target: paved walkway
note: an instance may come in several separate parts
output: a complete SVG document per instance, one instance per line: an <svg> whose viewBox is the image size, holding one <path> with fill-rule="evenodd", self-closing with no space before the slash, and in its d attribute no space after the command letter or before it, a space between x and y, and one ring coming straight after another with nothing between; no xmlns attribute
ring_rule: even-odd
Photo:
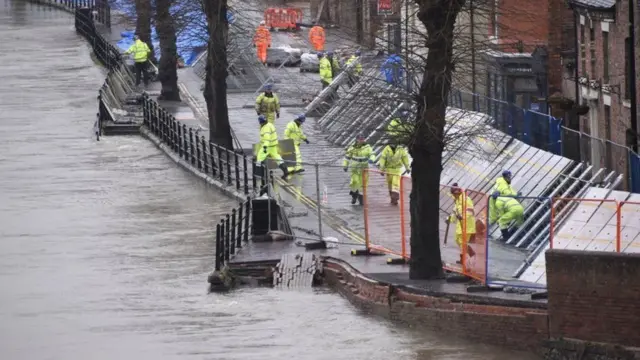
<svg viewBox="0 0 640 360"><path fill-rule="evenodd" d="M291 176L286 183L278 178L276 189L286 204L291 217L291 222L300 237L316 238L319 230L316 214L319 187L323 220L323 235L334 237L350 247L363 243L365 234L363 206L351 205L348 185L350 176L342 171L342 161L344 150L329 143L313 117L308 119L303 128L311 144L302 144L301 151L307 172ZM281 138L287 123L304 110L303 99L311 97L321 90L318 73L300 73L298 68L269 68L282 103L288 105L281 110L281 117L276 122L276 127ZM184 124L195 129L209 129L205 101L201 90L202 80L191 68L178 69L179 83L182 93L182 102L161 102L162 106ZM259 138L259 128L253 106L258 88L253 92L228 94L231 126L243 149L250 149ZM375 244L398 252L402 246L400 236L393 226L399 227L399 216L396 224L371 224L370 232L375 238ZM492 254L492 267L502 276L509 276L521 265L522 254L516 250L500 248L499 252ZM287 45L293 47L300 47L306 44L306 32L293 37L288 33L275 33L274 46ZM337 44L335 48L355 48L355 44L335 31L329 30L328 41ZM454 263L458 256L458 249L453 244L442 248L444 261ZM131 24L115 21L112 29L110 39L114 43L119 40L119 33ZM153 83L146 90L153 96L159 94L160 83ZM373 257L364 263L384 264L386 257ZM398 211L385 202L376 211ZM397 267L385 265L376 272L398 271ZM316 163L319 170L319 186L316 181ZM201 131L202 136L208 137L208 131ZM392 213L388 218L396 218Z"/></svg>

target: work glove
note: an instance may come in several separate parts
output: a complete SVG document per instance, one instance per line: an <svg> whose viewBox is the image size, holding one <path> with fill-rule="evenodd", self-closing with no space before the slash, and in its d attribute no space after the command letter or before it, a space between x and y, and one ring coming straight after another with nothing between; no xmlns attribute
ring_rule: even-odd
<svg viewBox="0 0 640 360"><path fill-rule="evenodd" d="M382 172L379 174L384 177L386 175L384 174L386 173ZM383 171L382 169L381 171Z"/></svg>
<svg viewBox="0 0 640 360"><path fill-rule="evenodd" d="M448 216L445 220L446 225L447 224L450 224L450 219Z"/></svg>
<svg viewBox="0 0 640 360"><path fill-rule="evenodd" d="M259 110L258 112L257 110L256 113L259 117L260 113Z"/></svg>
<svg viewBox="0 0 640 360"><path fill-rule="evenodd" d="M517 195L519 197L523 196L522 195L522 192L518 192Z"/></svg>
<svg viewBox="0 0 640 360"><path fill-rule="evenodd" d="M307 139L304 140L306 144L310 144L309 140Z"/></svg>
<svg viewBox="0 0 640 360"><path fill-rule="evenodd" d="M347 169L349 168L345 167L343 168L344 172L347 172L349 170Z"/></svg>
<svg viewBox="0 0 640 360"><path fill-rule="evenodd" d="M265 145L263 148L264 153L267 153L267 148Z"/></svg>

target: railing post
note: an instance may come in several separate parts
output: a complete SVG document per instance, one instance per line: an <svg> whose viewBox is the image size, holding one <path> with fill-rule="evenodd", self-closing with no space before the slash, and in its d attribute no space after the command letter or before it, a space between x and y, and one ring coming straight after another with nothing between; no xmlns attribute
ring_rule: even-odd
<svg viewBox="0 0 640 360"><path fill-rule="evenodd" d="M188 145L188 134L187 127L184 123L182 126L182 140L184 152L184 158L187 163L190 159Z"/></svg>
<svg viewBox="0 0 640 360"><path fill-rule="evenodd" d="M233 154L234 154L235 164L235 169L236 185L236 189L239 190L240 190L241 187L240 182L240 177L239 160L238 153L234 151Z"/></svg>
<svg viewBox="0 0 640 360"><path fill-rule="evenodd" d="M208 175L209 173L209 166L207 160L207 155L206 157L207 152L207 148L206 143L205 136L202 136L201 139L201 143L202 153L203 151L202 159L204 171L204 173Z"/></svg>
<svg viewBox="0 0 640 360"><path fill-rule="evenodd" d="M196 159L196 165L199 171L200 170L202 169L202 152L200 148L201 140L200 142L200 137L199 135L195 135L195 139Z"/></svg>
<svg viewBox="0 0 640 360"><path fill-rule="evenodd" d="M243 164L244 184L244 193L247 194L249 193L248 175L247 170L248 172L247 165L247 159L246 155L243 155Z"/></svg>
<svg viewBox="0 0 640 360"><path fill-rule="evenodd" d="M217 154L219 169L218 167L219 176L221 181L224 181L224 170L222 160L221 148L217 145L216 146Z"/></svg>
<svg viewBox="0 0 640 360"><path fill-rule="evenodd" d="M171 125L172 141L174 152L179 153L180 148L179 150L178 131L178 121L174 118L173 117Z"/></svg>
<svg viewBox="0 0 640 360"><path fill-rule="evenodd" d="M162 108L162 114L160 126L160 137L163 143L167 143L166 129L166 125L168 120L168 115L166 111Z"/></svg>
<svg viewBox="0 0 640 360"><path fill-rule="evenodd" d="M236 252L236 232L237 228L236 217L236 209L232 209L231 220L231 236L230 240L231 254L235 254Z"/></svg>
<svg viewBox="0 0 640 360"><path fill-rule="evenodd" d="M182 140L183 138L182 127L180 122L178 120L177 125L177 136L178 150L179 156L181 159L184 155L184 145Z"/></svg>
<svg viewBox="0 0 640 360"><path fill-rule="evenodd" d="M149 127L148 114L149 116L148 105L148 95L145 93L142 98L143 119L143 124L148 127Z"/></svg>
<svg viewBox="0 0 640 360"><path fill-rule="evenodd" d="M215 269L216 271L220 271L221 267L220 268L220 263L221 243L221 225L217 223L216 228L216 240L215 247L216 245L215 256Z"/></svg>
<svg viewBox="0 0 640 360"><path fill-rule="evenodd" d="M236 248L239 249L242 247L242 233L244 209L244 205L241 201L239 204L238 210L238 214L237 225L238 226L237 233L236 244Z"/></svg>
<svg viewBox="0 0 640 360"><path fill-rule="evenodd" d="M244 226L245 230L243 236L244 234L244 242L248 244L249 238L249 228L250 224L251 206L251 197L247 196L245 204L245 213Z"/></svg>
<svg viewBox="0 0 640 360"><path fill-rule="evenodd" d="M195 157L194 141L193 134L193 129L191 128L190 127L188 132L189 134L189 143L190 151L189 149L190 154L191 164L194 165L196 160Z"/></svg>
<svg viewBox="0 0 640 360"><path fill-rule="evenodd" d="M229 152L230 152L229 149L225 148L226 159L227 177L227 181L230 186L232 184L231 169L231 164Z"/></svg>
<svg viewBox="0 0 640 360"><path fill-rule="evenodd" d="M211 142L209 142L209 155L211 167L211 173L212 177L215 177L216 173L217 167L215 160L215 156L214 149L215 147L213 143Z"/></svg>
<svg viewBox="0 0 640 360"><path fill-rule="evenodd" d="M224 218L220 223L220 252L219 254L221 266L225 266L226 264L225 255L226 251L225 242L225 237L226 231Z"/></svg>
<svg viewBox="0 0 640 360"><path fill-rule="evenodd" d="M231 254L230 251L230 215L228 214L226 215L225 224L225 236L224 243L225 249L224 253L225 257L225 263L228 263Z"/></svg>
<svg viewBox="0 0 640 360"><path fill-rule="evenodd" d="M256 166L256 162L253 158L251 163L252 165L251 171L252 183L252 188L254 191L257 187Z"/></svg>

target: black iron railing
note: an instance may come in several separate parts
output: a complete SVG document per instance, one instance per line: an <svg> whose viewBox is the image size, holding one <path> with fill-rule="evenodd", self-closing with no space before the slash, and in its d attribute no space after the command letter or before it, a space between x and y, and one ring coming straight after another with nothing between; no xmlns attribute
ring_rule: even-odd
<svg viewBox="0 0 640 360"><path fill-rule="evenodd" d="M246 201L239 204L238 208L234 209L221 220L216 226L216 245L215 270L219 271L227 265L229 261L242 248L243 244L248 243L251 226L251 199L248 197Z"/></svg>
<svg viewBox="0 0 640 360"><path fill-rule="evenodd" d="M261 165L243 153L236 152L208 141L205 137L174 118L174 116L161 107L145 93L142 100L144 125L160 140L182 159L203 173L247 195L251 194L265 187L266 181L266 176Z"/></svg>

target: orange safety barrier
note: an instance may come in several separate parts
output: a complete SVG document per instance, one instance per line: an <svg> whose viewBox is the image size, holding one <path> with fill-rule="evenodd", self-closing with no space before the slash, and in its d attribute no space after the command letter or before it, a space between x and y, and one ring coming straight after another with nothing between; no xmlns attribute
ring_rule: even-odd
<svg viewBox="0 0 640 360"><path fill-rule="evenodd" d="M551 202L550 248L591 251L616 251L620 248L619 219L620 206L618 201L610 199L576 198L553 198Z"/></svg>
<svg viewBox="0 0 640 360"><path fill-rule="evenodd" d="M365 169L363 172L363 201L365 240L367 249L399 256L403 256L402 241L402 228L400 206L391 204L385 173L374 169Z"/></svg>
<svg viewBox="0 0 640 360"><path fill-rule="evenodd" d="M485 241L486 242L488 197L485 193L461 189L462 193L458 208L450 186L440 185L440 228L441 251L445 269L459 273L484 282L487 263ZM410 239L411 233L410 196L412 185L411 176L400 176L399 187L399 198L395 206L389 189L385 173L370 168L363 177L364 215L365 239L367 250L398 256L400 259L388 259L390 264L404 264L410 259ZM457 210L468 209L461 217L456 216Z"/></svg>
<svg viewBox="0 0 640 360"><path fill-rule="evenodd" d="M297 23L301 22L302 18L302 10L297 8L269 8L265 10L264 17L265 25L271 30L297 30L298 28Z"/></svg>
<svg viewBox="0 0 640 360"><path fill-rule="evenodd" d="M622 201L618 203L617 220L617 231L619 239L616 244L616 252L635 253L640 252L640 202Z"/></svg>

